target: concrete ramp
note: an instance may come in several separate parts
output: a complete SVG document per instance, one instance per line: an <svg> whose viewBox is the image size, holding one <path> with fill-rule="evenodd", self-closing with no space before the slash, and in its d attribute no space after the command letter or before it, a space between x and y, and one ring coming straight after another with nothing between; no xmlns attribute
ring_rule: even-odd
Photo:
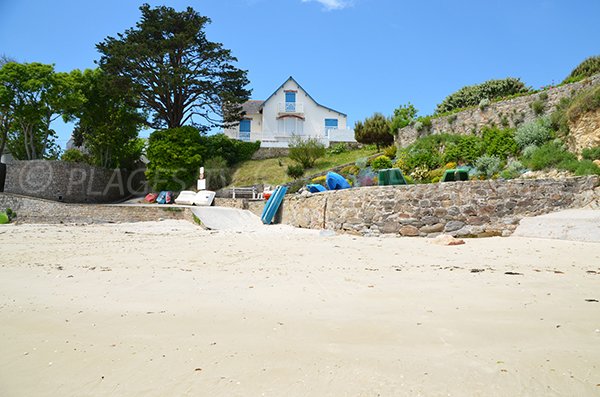
<svg viewBox="0 0 600 397"><path fill-rule="evenodd" d="M196 217L198 217L206 228L213 230L227 230L242 231L257 230L264 227L259 217L249 211L239 209L223 207L191 207L192 211Z"/></svg>
<svg viewBox="0 0 600 397"><path fill-rule="evenodd" d="M512 236L566 240L586 242L600 242L600 210L587 210L575 209L573 210L567 210L535 217L530 217L522 219L519 224Z"/></svg>

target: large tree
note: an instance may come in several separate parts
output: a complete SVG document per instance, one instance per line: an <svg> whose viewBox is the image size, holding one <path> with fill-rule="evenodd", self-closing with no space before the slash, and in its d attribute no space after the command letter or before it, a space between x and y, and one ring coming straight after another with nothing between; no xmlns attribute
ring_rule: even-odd
<svg viewBox="0 0 600 397"><path fill-rule="evenodd" d="M222 44L208 41L204 30L210 19L201 15L190 7L181 12L165 6L151 8L147 3L140 7L142 15L141 21L116 37L108 37L96 46L101 54L99 64L107 73L117 78L121 84L131 85L140 101L140 105L153 116L149 123L154 128L177 128L187 124L195 124L205 130L212 127L228 127L241 120L241 104L248 99L250 92L245 88L249 82L246 71L239 69L232 64L237 61Z"/></svg>
<svg viewBox="0 0 600 397"><path fill-rule="evenodd" d="M8 133L8 145L12 154L17 158L30 160L57 156L57 148L54 143L56 133L51 128L51 123L70 109L79 105L82 99L75 87L72 75L65 73L55 73L53 65L34 63L25 64L8 62L0 70L0 86L2 86L2 111L10 120L10 127Z"/></svg>
<svg viewBox="0 0 600 397"><path fill-rule="evenodd" d="M78 108L74 109L72 116L78 120L73 134L75 146L84 146L90 155L94 164L105 168L126 167L133 161L132 156L139 155L138 133L144 120L143 115L139 113L131 100L129 92L120 90L101 69L89 70L83 72L75 71L73 73L80 91L85 99Z"/></svg>

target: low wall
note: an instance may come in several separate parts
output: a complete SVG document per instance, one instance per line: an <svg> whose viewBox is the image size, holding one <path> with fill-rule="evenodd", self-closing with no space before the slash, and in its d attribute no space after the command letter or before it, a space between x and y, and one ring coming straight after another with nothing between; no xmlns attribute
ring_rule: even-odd
<svg viewBox="0 0 600 397"><path fill-rule="evenodd" d="M463 182L396 186L368 187L287 197L283 206L283 223L302 228L321 228L364 235L397 234L404 236L422 236L435 235L443 232L457 236L509 235L523 217L543 214L574 207L582 207L594 200L598 200L600 181L598 177L581 177L556 180L467 181Z"/></svg>
<svg viewBox="0 0 600 397"><path fill-rule="evenodd" d="M487 108L483 109L477 107L443 117L431 118L431 128L418 131L413 124L398 131L396 142L400 147L406 147L421 137L434 134L449 133L466 135L479 134L483 127L494 125L501 127L515 127L523 123L531 121L543 115L548 115L555 111L556 106L562 98L567 98L584 89L600 84L600 74L578 82L546 90L540 93L519 97L504 101L491 103ZM536 115L532 108L532 103L541 100L544 104L544 109L540 115ZM544 94L548 96L542 100Z"/></svg>
<svg viewBox="0 0 600 397"><path fill-rule="evenodd" d="M132 205L80 204L71 204L4 193L0 193L0 211L9 208L17 213L16 222L21 223L65 224L94 223L109 223L155 221L163 219L177 219L193 221L193 213L187 208L183 207L150 205L146 206Z"/></svg>
<svg viewBox="0 0 600 397"><path fill-rule="evenodd" d="M7 164L7 172L4 192L46 199L72 203L101 203L114 202L129 196L133 193L143 193L143 189L138 189L143 179L143 169L129 173L124 170L112 170L90 166L86 164L57 161L34 160L30 161L15 161Z"/></svg>
<svg viewBox="0 0 600 397"><path fill-rule="evenodd" d="M284 157L288 156L289 152L288 148L265 147L261 147L252 155L252 160L260 160L280 157Z"/></svg>

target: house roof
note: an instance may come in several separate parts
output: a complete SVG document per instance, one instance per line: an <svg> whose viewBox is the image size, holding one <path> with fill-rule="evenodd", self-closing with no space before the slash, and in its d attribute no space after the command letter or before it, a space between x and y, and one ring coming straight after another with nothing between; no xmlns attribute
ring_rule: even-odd
<svg viewBox="0 0 600 397"><path fill-rule="evenodd" d="M260 113L262 106L265 101L259 100L249 100L242 105L242 109L245 114L249 115L256 114Z"/></svg>
<svg viewBox="0 0 600 397"><path fill-rule="evenodd" d="M268 101L290 80L296 83L298 86L300 88L307 94L310 99L314 101L317 105L321 107L340 114L341 115L345 117L347 117L348 116L344 113L328 107L322 105L317 102L299 83L291 76L282 84L265 100L261 106L261 109L267 101Z"/></svg>

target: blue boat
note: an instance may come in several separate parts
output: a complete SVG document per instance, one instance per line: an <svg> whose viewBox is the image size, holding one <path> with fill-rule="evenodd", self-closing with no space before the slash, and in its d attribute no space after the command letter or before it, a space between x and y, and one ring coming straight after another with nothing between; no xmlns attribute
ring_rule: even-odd
<svg viewBox="0 0 600 397"><path fill-rule="evenodd" d="M326 191L326 188L320 184L307 184L306 187L310 193L317 193Z"/></svg>
<svg viewBox="0 0 600 397"><path fill-rule="evenodd" d="M330 191L331 190L339 190L351 188L350 184L346 180L344 177L334 172L328 172L326 176L326 183Z"/></svg>
<svg viewBox="0 0 600 397"><path fill-rule="evenodd" d="M287 191L287 187L282 186L278 186L273 193L269 198L263 210L261 218L262 222L267 225L272 223L274 217L283 201L285 195Z"/></svg>

